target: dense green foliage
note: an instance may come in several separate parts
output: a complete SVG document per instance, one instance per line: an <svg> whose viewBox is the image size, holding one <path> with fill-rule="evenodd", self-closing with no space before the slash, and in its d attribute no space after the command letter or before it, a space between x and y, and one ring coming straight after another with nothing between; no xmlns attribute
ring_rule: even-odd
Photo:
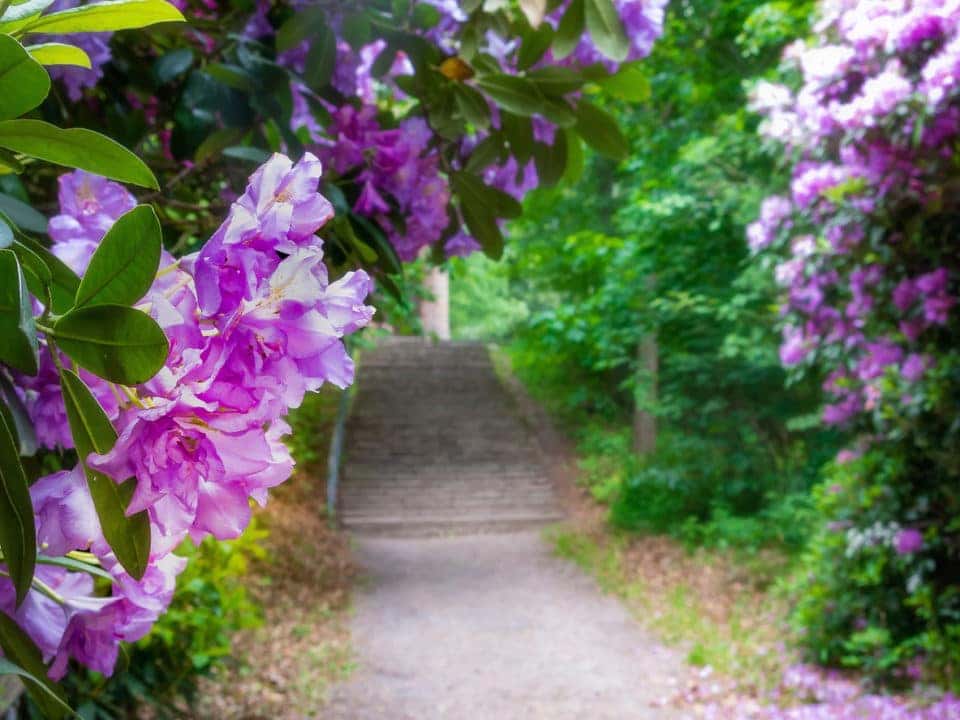
<svg viewBox="0 0 960 720"><path fill-rule="evenodd" d="M744 239L745 226L754 218L761 198L787 181L777 164L756 139L756 120L746 108L747 82L775 67L783 45L803 31L810 5L758 2L721 3L691 1L672 4L666 34L641 70L649 96L639 104L612 108L628 129L634 154L620 166L593 158L579 187L534 194L523 220L513 224L510 255L513 293L529 306L530 314L516 323L513 358L519 374L549 397L585 440L589 463L606 469L606 477L596 477L598 496L612 499L612 519L619 527L678 533L693 541L752 546L772 539L797 547L805 538L806 499L820 467L836 450L834 437L817 429L818 388L813 382L787 388L777 355L776 290L768 271L749 258ZM629 418L637 402L658 418L657 451L637 462L629 447ZM656 400L647 393L651 378L638 366L637 347L646 334L656 335L659 361Z"/></svg>
<svg viewBox="0 0 960 720"><path fill-rule="evenodd" d="M260 610L251 597L245 584L249 561L263 556L262 541L266 532L252 527L236 541L218 541L209 537L198 546L188 540L176 551L190 561L179 578L170 611L164 614L148 635L127 649L123 670L108 678L92 671L80 668L68 675L64 683L72 704L85 720L116 720L133 717L137 707L150 706L159 718L182 717L182 707L188 707L195 695L199 678L207 674L231 652L231 635L239 629L256 626L260 617Z"/></svg>

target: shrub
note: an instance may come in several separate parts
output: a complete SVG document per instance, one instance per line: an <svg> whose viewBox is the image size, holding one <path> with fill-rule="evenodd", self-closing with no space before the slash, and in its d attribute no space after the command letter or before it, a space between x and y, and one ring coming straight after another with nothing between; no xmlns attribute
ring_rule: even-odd
<svg viewBox="0 0 960 720"><path fill-rule="evenodd" d="M85 720L116 720L133 716L135 708L149 705L160 719L181 717L194 698L199 678L209 673L231 650L231 636L235 631L260 624L261 610L252 600L245 585L248 563L265 555L260 543L267 534L254 523L237 541L218 541L209 537L197 546L188 539L175 551L190 561L179 578L170 608L143 639L129 647L121 660L124 666L110 678L78 666L64 681L73 706Z"/></svg>

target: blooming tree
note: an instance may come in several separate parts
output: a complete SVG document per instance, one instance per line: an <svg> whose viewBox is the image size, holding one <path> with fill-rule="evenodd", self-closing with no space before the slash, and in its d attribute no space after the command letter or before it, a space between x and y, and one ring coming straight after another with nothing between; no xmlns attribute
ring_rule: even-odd
<svg viewBox="0 0 960 720"><path fill-rule="evenodd" d="M829 490L823 506L833 513L836 554L825 553L823 567L851 567L873 553L874 571L844 576L849 585L900 586L869 601L837 605L840 584L811 601L833 620L821 619L831 660L870 653L861 631L875 622L899 649L883 661L889 669L926 654L944 667L955 662L957 595L948 578L957 561L958 384L957 249L956 145L960 128L960 4L954 0L838 0L822 3L814 39L788 48L785 63L797 85L762 83L755 88L754 104L766 116L761 131L785 147L794 165L789 194L768 198L747 236L752 250L767 254L784 292L782 362L788 367L822 372L828 401L823 411L824 423L848 429L859 438L856 449L842 454L837 463L850 479ZM920 631L923 640L905 639Z"/></svg>
<svg viewBox="0 0 960 720"><path fill-rule="evenodd" d="M235 538L248 526L252 507L292 473L284 415L326 382L344 388L354 379L343 339L371 321L373 282L390 289L403 264L429 249L436 256L502 252L501 222L520 213L519 199L532 187L575 177L585 143L617 159L628 151L623 135L592 97L601 91L632 97L633 68L662 30L664 0L523 0L517 5L479 2L255 3L118 0L102 3L29 0L0 5L0 165L10 173L0 192L0 351L0 673L19 673L44 713L54 718L68 712L56 683L74 662L108 675L114 671L119 644L143 637L167 607L184 560L172 552L186 538ZM50 168L37 160L77 169L56 178L58 212L48 221L32 207L55 182ZM244 161L258 165L240 194L233 189ZM138 152L87 129L84 124L101 126ZM38 119L39 114L82 126L66 130ZM159 24L151 34L119 32ZM145 188L139 199L120 182Z"/></svg>

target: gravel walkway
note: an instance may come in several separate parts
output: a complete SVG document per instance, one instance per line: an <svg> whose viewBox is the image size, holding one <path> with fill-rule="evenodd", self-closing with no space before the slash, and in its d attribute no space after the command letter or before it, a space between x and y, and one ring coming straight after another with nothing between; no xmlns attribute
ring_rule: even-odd
<svg viewBox="0 0 960 720"><path fill-rule="evenodd" d="M683 716L656 704L676 691L685 670L679 652L665 648L643 632L616 599L602 594L592 580L571 563L553 556L538 532L418 539L358 538L356 556L365 578L358 590L352 632L358 667L348 682L335 687L323 717L338 720L677 720Z"/></svg>

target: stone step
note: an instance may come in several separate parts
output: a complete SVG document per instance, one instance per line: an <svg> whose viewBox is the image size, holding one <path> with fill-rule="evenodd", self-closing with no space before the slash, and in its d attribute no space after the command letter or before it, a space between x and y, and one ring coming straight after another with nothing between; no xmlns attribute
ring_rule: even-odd
<svg viewBox="0 0 960 720"><path fill-rule="evenodd" d="M344 524L354 533L370 536L395 537L425 537L493 533L506 533L537 529L562 520L562 516L558 511L550 514L512 514L502 513L453 516L449 515L430 516L420 515L408 518L393 515L376 517L359 516L351 518L348 514L344 516Z"/></svg>
<svg viewBox="0 0 960 720"><path fill-rule="evenodd" d="M392 339L363 354L359 367L358 388L346 430L343 477L340 489L340 516L345 526L353 532L378 535L415 536L515 531L535 528L562 519L554 494L529 434L513 413L513 405L495 375L486 347L478 343L429 343L416 338Z"/></svg>

